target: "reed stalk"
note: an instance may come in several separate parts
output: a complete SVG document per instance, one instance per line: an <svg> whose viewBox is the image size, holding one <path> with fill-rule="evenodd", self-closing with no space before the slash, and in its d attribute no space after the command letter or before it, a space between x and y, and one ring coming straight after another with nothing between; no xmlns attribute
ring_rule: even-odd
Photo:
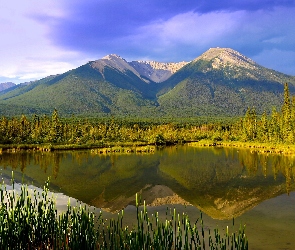
<svg viewBox="0 0 295 250"><path fill-rule="evenodd" d="M55 197L49 195L49 181L46 182L41 193L35 190L30 191L27 185L22 184L20 192L16 192L13 177L12 180L12 190L7 189L6 185L0 183L0 249L121 249L233 249L248 249L248 241L245 235L245 227L240 226L239 231L230 234L227 227L225 235L221 235L220 231L216 227L213 231L213 235L205 230L202 214L196 222L191 222L187 214L184 213L180 214L175 210L166 211L166 220L160 221L158 213L148 215L147 207L144 201L142 206L140 197L136 194L136 223L131 227L124 226L124 211L118 213L117 218L113 218L109 220L104 219L101 212L98 216L85 205L72 206L68 203L66 212L62 213L57 212Z"/></svg>

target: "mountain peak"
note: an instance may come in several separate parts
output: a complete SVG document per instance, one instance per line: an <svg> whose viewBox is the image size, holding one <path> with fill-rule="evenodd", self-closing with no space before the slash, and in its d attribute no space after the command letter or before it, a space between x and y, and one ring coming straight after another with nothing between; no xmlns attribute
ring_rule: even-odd
<svg viewBox="0 0 295 250"><path fill-rule="evenodd" d="M96 69L98 69L104 76L104 69L106 66L114 69L118 70L123 73L127 71L131 71L132 72L139 77L140 77L138 73L133 67L129 65L127 61L118 55L114 54L111 54L106 56L101 59L91 62L91 66Z"/></svg>
<svg viewBox="0 0 295 250"><path fill-rule="evenodd" d="M256 69L254 68L258 66L257 65L254 61L238 52L230 48L222 48L218 47L214 48L211 48L201 55L194 60L195 61L201 60L212 61L212 67L216 69L231 65L232 66L247 68Z"/></svg>
<svg viewBox="0 0 295 250"><path fill-rule="evenodd" d="M110 54L105 56L101 59L112 60L124 60L125 62L125 59L124 59L120 56L116 54Z"/></svg>

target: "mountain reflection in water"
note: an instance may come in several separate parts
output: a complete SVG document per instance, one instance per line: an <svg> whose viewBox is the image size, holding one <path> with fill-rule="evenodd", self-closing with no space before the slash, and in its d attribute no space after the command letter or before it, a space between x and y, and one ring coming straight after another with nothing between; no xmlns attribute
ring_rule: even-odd
<svg viewBox="0 0 295 250"><path fill-rule="evenodd" d="M11 170L14 170L15 179L21 183L22 177L25 182L42 187L47 178L51 177L51 189L77 199L90 205L114 212L126 207L131 204L135 204L135 194L139 192L148 205L155 206L170 204L181 204L186 205L190 204L202 210L212 218L225 219L236 217L244 213L263 201L295 190L295 170L293 157L278 155L252 153L247 149L221 148L195 148L187 146L176 146L158 150L152 154L117 154L101 155L95 154L90 151L34 152L2 153L0 157L1 174L7 178L11 176Z"/></svg>

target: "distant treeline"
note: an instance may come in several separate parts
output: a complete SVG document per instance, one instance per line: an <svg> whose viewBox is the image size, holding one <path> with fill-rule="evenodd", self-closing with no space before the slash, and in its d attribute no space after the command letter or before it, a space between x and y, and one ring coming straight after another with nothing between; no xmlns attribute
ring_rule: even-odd
<svg viewBox="0 0 295 250"><path fill-rule="evenodd" d="M197 141L203 139L207 139L217 141L245 141L279 143L294 143L295 133L295 98L290 99L288 85L289 84L285 84L284 93L284 102L280 111L273 109L269 116L265 111L262 115L258 116L254 107L248 109L244 117L239 119L233 118L231 121L221 122L217 120L204 123L194 122L190 119L184 120L181 122L163 122L148 120L137 120L112 118L96 119L61 118L55 109L51 116L41 116L34 115L29 118L24 115L17 118L12 118L2 117L0 120L0 144L40 144L44 143L59 144L84 144L103 145L110 142L114 143L119 142L139 142L149 144L170 144L189 141Z"/></svg>

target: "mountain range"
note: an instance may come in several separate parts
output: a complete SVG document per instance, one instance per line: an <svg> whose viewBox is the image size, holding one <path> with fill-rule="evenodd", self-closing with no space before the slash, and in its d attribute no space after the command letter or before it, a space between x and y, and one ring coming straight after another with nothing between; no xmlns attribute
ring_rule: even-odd
<svg viewBox="0 0 295 250"><path fill-rule="evenodd" d="M163 63L152 61L136 61L128 62L120 56L112 54L95 61L91 61L84 65L59 75L49 76L39 80L24 84L5 86L0 84L4 88L0 93L0 115L39 114L50 114L55 107L62 115L72 115L72 114L97 116L109 114L114 115L126 115L146 117L163 116L190 117L195 116L224 116L243 115L248 107L255 107L258 113L265 111L270 112L273 107L279 108L283 100L284 83L288 83L291 94L295 92L295 77L272 70L259 65L249 58L230 48L212 48L190 62L168 63Z"/></svg>

